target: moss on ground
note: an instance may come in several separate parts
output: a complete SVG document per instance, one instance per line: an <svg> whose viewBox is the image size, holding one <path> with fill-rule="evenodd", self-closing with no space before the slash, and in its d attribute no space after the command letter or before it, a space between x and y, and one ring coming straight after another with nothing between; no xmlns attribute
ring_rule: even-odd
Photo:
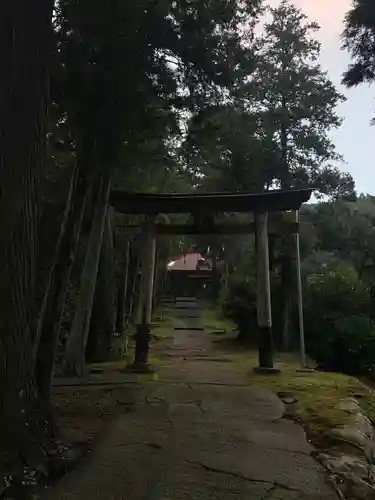
<svg viewBox="0 0 375 500"><path fill-rule="evenodd" d="M208 304L201 309L201 317L202 325L205 329L207 331L211 333L232 332L236 325L230 320L224 317L220 311L212 306Z"/></svg>
<svg viewBox="0 0 375 500"><path fill-rule="evenodd" d="M299 372L299 363L297 354L276 354L275 365L282 371L275 375L260 375L255 373L254 369L258 364L258 353L254 350L245 349L234 342L235 336L232 322L224 318L216 308L207 306L202 310L202 323L206 331L212 335L213 343L213 354L236 365L245 373L248 383L255 386L267 388L277 394L282 392L293 394L297 401L293 406L293 417L299 420L305 427L310 437L316 441L320 438L326 429L344 425L347 417L346 413L339 408L339 400L348 397L356 397L365 413L375 423L375 392L367 386L365 382L344 374L314 371L310 372ZM166 361L164 354L165 342L173 336L173 318L170 310L156 311L153 320L153 332L156 342L150 353L150 364L156 367L165 365ZM91 364L90 368L103 370L103 372L121 371L128 364L132 362L133 356L133 343L130 339L128 354L108 362ZM129 328L128 334L130 338L134 333L134 328ZM226 332L219 336L216 332Z"/></svg>
<svg viewBox="0 0 375 500"><path fill-rule="evenodd" d="M375 423L375 392L364 382L354 377L339 373L314 371L308 372L299 372L299 360L296 354L288 354L278 353L275 357L275 366L281 370L279 374L271 375L260 375L254 372L254 368L258 365L258 353L254 350L243 350L233 342L215 342L215 349L228 359L245 370L248 383L255 386L267 388L277 394L282 393L292 393L297 401L293 406L293 417L299 420L303 425L311 438L317 441L322 438L324 431L330 428L346 425L347 413L339 409L339 403L342 398L355 397L360 404L364 413ZM225 330L226 323L222 321L221 313L213 308L205 312L208 325L215 324L218 330ZM226 340L234 339L234 335L226 335ZM212 327L205 327L209 333Z"/></svg>
<svg viewBox="0 0 375 500"><path fill-rule="evenodd" d="M172 338L174 333L174 320L172 312L167 309L162 310L164 311L158 310L154 315L152 321L153 326L152 331L153 335L157 338L163 339Z"/></svg>
<svg viewBox="0 0 375 500"><path fill-rule="evenodd" d="M173 320L173 316L170 310L164 308L163 310L159 308L154 312L152 320L152 327L151 332L153 341L164 340L172 338L174 333ZM136 330L135 324L129 324L127 328L123 333L123 334L115 338L112 343L113 360L109 362L109 366L112 364L116 365L116 362L121 360L121 364L129 358L129 352L131 353L134 341L134 337ZM106 367L107 363L99 363ZM128 347L128 354L126 354L126 347ZM94 368L98 368L95 365Z"/></svg>
<svg viewBox="0 0 375 500"><path fill-rule="evenodd" d="M105 362L91 363L89 364L89 368L91 372L95 371L110 372L117 372L122 370L126 367L127 363L127 356L123 356L123 357Z"/></svg>
<svg viewBox="0 0 375 500"><path fill-rule="evenodd" d="M277 367L281 369L280 374L266 376L256 374L252 369L248 374L249 383L268 388L277 393L284 392L293 394L297 401L295 405L295 415L304 425L312 437L318 438L326 429L345 425L348 414L339 408L339 403L343 398L352 397L357 398L363 410L371 420L375 421L375 393L356 378L339 373L323 372L314 371L310 372L298 372L299 362L291 356L284 356L280 354L277 358ZM255 359L252 366L256 366Z"/></svg>

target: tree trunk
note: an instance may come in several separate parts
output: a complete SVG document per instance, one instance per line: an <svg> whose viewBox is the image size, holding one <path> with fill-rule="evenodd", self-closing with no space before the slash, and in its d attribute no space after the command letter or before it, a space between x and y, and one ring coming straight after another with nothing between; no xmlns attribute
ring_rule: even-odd
<svg viewBox="0 0 375 500"><path fill-rule="evenodd" d="M112 219L112 211L108 208L106 219L100 256L99 266L93 306L86 352L86 359L90 362L97 362L106 361L110 358L111 343L113 338L115 313L114 286L115 279Z"/></svg>
<svg viewBox="0 0 375 500"><path fill-rule="evenodd" d="M73 203L73 198L78 176L78 170L75 166L71 176L68 193L65 204L64 212L60 227L59 235L58 237L48 275L48 278L44 292L38 322L35 342L34 347L34 359L36 357L42 332L44 328L49 311L51 298L53 294L53 290L55 283L55 271L57 267L69 220L69 217Z"/></svg>
<svg viewBox="0 0 375 500"><path fill-rule="evenodd" d="M36 362L36 378L41 396L46 402L50 395L51 382L58 343L67 290L79 242L83 217L88 196L89 189L87 175L77 167L73 181L74 196L69 193L64 216L61 226L59 239L56 246L54 261L52 265L49 284L45 296L43 305L45 309L40 318L38 328L39 341Z"/></svg>
<svg viewBox="0 0 375 500"><path fill-rule="evenodd" d="M44 462L45 420L34 381L32 356L36 322L35 279L37 264L37 234L39 199L38 186L45 164L46 142L46 127L48 100L48 72L52 34L51 23L53 4L50 0L16 0L10 3L2 2L0 6L0 59L2 70L0 81L0 215L1 219L0 246L1 280L0 280L0 424L2 435L0 446L0 476L2 493L5 476L11 476L13 483L21 484L25 466L34 469Z"/></svg>
<svg viewBox="0 0 375 500"><path fill-rule="evenodd" d="M85 354L90 324L91 314L94 296L104 229L105 220L107 211L111 182L111 178L108 173L102 180L100 184L98 197L94 213L92 226L89 237L85 258L81 275L79 297L67 345L66 357L64 365L64 374L75 376L83 376L85 364Z"/></svg>

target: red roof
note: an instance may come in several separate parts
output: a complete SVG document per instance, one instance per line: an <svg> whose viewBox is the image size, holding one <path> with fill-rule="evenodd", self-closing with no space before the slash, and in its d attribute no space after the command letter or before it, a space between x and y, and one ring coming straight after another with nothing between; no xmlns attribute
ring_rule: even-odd
<svg viewBox="0 0 375 500"><path fill-rule="evenodd" d="M202 264L206 262L200 253L188 253L178 257L174 260L170 261L167 268L171 271L175 270L182 271L196 271L197 267L200 260ZM210 268L208 264L206 267Z"/></svg>

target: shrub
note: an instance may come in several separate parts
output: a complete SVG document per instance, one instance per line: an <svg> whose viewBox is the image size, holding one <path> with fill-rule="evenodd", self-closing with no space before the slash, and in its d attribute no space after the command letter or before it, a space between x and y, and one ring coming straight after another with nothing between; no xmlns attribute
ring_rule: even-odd
<svg viewBox="0 0 375 500"><path fill-rule="evenodd" d="M357 273L354 268L344 264L338 264L323 268L319 271L308 276L306 282L306 304L310 309L315 309L315 314L318 310L320 315L350 314L359 313L370 314L371 306L371 299L369 291L360 280Z"/></svg>
<svg viewBox="0 0 375 500"><path fill-rule="evenodd" d="M239 333L239 340L250 340L250 332L257 327L256 291L256 282L252 277L246 280L242 280L239 278L233 278L229 281L226 295L222 301L222 309L225 316L235 322Z"/></svg>
<svg viewBox="0 0 375 500"><path fill-rule="evenodd" d="M304 304L306 345L308 354L317 361L318 365L327 370L338 371L354 375L375 373L375 324L371 317L371 293L361 281L353 267L340 263L333 263L306 277L304 289ZM255 343L257 338L256 279L252 277L245 279L238 275L230 279L226 295L222 302L223 313L237 324L240 340ZM278 338L277 332L281 329L281 285L279 275L272 274L271 279L273 326L276 343Z"/></svg>
<svg viewBox="0 0 375 500"><path fill-rule="evenodd" d="M257 305L256 278L252 277L244 278L237 275L232 277L229 281L227 291L222 301L222 306L223 314L236 323L239 334L239 340L249 342L253 344L257 344L257 335L258 331L257 320ZM271 278L272 308L272 319L274 327L274 332L280 330L281 319L280 284L280 280L276 275L272 274Z"/></svg>
<svg viewBox="0 0 375 500"><path fill-rule="evenodd" d="M309 276L306 281L305 294L305 318L306 344L308 352L322 368L351 374L366 374L375 372L375 342L374 323L370 317L371 301L370 293L359 279L355 270L347 265L340 264L331 266Z"/></svg>

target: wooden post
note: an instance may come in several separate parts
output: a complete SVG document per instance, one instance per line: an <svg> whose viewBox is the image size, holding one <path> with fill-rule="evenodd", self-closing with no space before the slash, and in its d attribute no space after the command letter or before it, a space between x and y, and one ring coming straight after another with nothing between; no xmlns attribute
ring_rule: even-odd
<svg viewBox="0 0 375 500"><path fill-rule="evenodd" d="M150 371L148 364L148 360L150 333L150 328L152 313L153 292L154 280L155 256L156 242L154 224L154 217L148 217L145 222L144 231L144 244L142 264L142 280L139 301L140 299L139 315L137 319L136 332L136 343L134 363L132 369L138 371Z"/></svg>
<svg viewBox="0 0 375 500"><path fill-rule="evenodd" d="M154 251L155 256L154 271L153 293L153 306L154 308L157 304L157 294L159 294L160 282L159 284L160 279L159 266L159 262L160 254L156 239L156 234L154 235L155 245L155 253Z"/></svg>
<svg viewBox="0 0 375 500"><path fill-rule="evenodd" d="M155 279L156 248L156 239L155 235L152 224L148 231L147 237L146 260L146 272L145 276L146 280L145 287L145 314L142 319L144 323L150 325L152 319L153 299L153 295Z"/></svg>
<svg viewBox="0 0 375 500"><path fill-rule="evenodd" d="M124 335L127 325L127 319L128 287L129 275L130 253L130 240L127 240L124 255L123 254L124 260L122 268L122 275L120 279L118 294L117 317L116 331L120 335ZM125 352L127 352L127 338L124 338Z"/></svg>
<svg viewBox="0 0 375 500"><path fill-rule="evenodd" d="M142 311L144 299L143 295L144 289L144 278L146 257L145 256L147 242L146 241L146 236L144 233L141 242L143 246L140 257L139 266L137 270L137 281L136 285L138 285L138 290L136 306L135 317L135 324L140 324L142 321Z"/></svg>
<svg viewBox="0 0 375 500"><path fill-rule="evenodd" d="M305 337L304 332L303 303L302 290L301 267L300 248L299 232L298 228L295 234L296 252L296 261L297 295L299 326L300 350L300 358L301 370L306 368ZM299 223L299 212L297 209L294 213L294 222Z"/></svg>
<svg viewBox="0 0 375 500"><path fill-rule="evenodd" d="M271 296L270 283L269 257L268 244L267 217L267 212L259 212L255 214L256 230L256 245L257 267L257 318L259 333L259 367L257 370L263 372L274 372L273 355L272 326Z"/></svg>
<svg viewBox="0 0 375 500"><path fill-rule="evenodd" d="M131 286L132 288L129 299L128 314L128 324L131 320L134 323L136 323L138 317L137 314L137 310L139 299L138 291L140 278L139 275L139 258L135 258L132 255L131 262L132 267L133 265L132 273Z"/></svg>

